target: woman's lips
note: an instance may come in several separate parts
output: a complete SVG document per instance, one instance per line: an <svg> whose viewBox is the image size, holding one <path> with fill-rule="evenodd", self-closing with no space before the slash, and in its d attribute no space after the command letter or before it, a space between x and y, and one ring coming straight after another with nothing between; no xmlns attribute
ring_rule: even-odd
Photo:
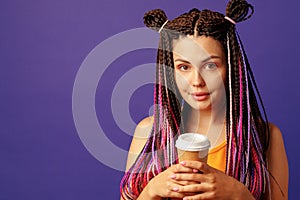
<svg viewBox="0 0 300 200"><path fill-rule="evenodd" d="M190 94L192 95L192 96L195 100L200 101L206 100L209 96L209 93L207 92L195 92Z"/></svg>

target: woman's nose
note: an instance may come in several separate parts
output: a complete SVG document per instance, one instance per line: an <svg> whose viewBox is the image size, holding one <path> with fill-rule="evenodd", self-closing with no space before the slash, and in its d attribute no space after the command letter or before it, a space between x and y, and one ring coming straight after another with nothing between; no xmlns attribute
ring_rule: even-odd
<svg viewBox="0 0 300 200"><path fill-rule="evenodd" d="M195 87L201 87L205 86L205 82L198 69L194 69L193 71L192 80L192 85Z"/></svg>

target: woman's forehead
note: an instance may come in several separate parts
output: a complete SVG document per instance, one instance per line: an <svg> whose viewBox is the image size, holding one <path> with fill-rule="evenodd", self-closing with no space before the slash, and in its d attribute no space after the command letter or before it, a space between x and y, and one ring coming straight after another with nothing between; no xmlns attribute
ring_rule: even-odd
<svg viewBox="0 0 300 200"><path fill-rule="evenodd" d="M190 62L195 64L201 62L201 61L213 56L224 58L224 53L223 48L220 42L210 37L202 36L195 37L191 36L187 36L189 37L184 37L180 38L177 40L173 41L173 53L174 59L179 58L184 59Z"/></svg>

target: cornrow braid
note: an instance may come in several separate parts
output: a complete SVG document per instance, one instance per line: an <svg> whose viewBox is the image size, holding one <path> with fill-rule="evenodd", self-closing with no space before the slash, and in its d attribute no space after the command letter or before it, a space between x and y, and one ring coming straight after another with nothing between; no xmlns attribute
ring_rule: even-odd
<svg viewBox="0 0 300 200"><path fill-rule="evenodd" d="M188 35L211 37L219 41L223 45L225 53L227 54L228 72L226 83L226 138L227 142L226 159L226 174L233 177L245 185L256 199L265 199L268 197L269 181L269 173L267 169L266 158L265 153L268 147L269 130L267 117L261 99L253 74L243 46L233 22L241 22L250 18L253 13L253 6L248 3L244 0L230 0L226 8L226 14L231 20L227 20L223 14L207 10L200 11L195 8L187 12L172 20L169 20L163 10L157 9L147 12L144 17L144 22L147 27L160 32L160 37L157 55L156 76L156 83L154 89L154 122L152 131L142 151L131 168L125 174L121 182L120 188L123 199L137 199L144 188L152 178L172 165L178 162L177 154L174 142L183 131L183 122L182 118L185 114L185 109L181 109L180 102L182 98L179 92L174 79L174 68L172 48L173 41ZM258 96L260 105L262 106L264 117L262 116L256 96Z"/></svg>
<svg viewBox="0 0 300 200"><path fill-rule="evenodd" d="M267 169L266 159L264 155L267 149L260 146L267 143L266 138L268 138L268 127L266 130L267 118L264 121L260 112L252 85L256 85L253 77L253 79L249 77L249 72L253 75L243 47L239 37L233 25L232 24L228 31L229 39L228 37L229 46L227 50L231 57L230 63L232 70L230 78L232 83L229 89L231 91L232 99L227 97L228 101L232 106L232 113L227 114L227 123L229 127L232 126L231 133L227 127L227 140L229 140L227 147L227 160L226 173L229 175L234 177L241 182L245 184L256 199L266 199L269 185L269 175ZM230 1L227 7L227 16L237 22L243 21L249 18L253 13L253 7L245 1ZM229 104L226 108L230 108ZM249 9L252 12L249 14Z"/></svg>
<svg viewBox="0 0 300 200"><path fill-rule="evenodd" d="M216 12L215 12L208 10L204 10L200 13L200 17L198 21L197 22L197 29L198 35L203 35L212 37L217 40L220 41L224 41L226 37L226 34L225 34L231 24L225 19L223 14Z"/></svg>
<svg viewBox="0 0 300 200"><path fill-rule="evenodd" d="M245 184L256 199L266 199L269 185L269 177L265 156L266 148L262 149L261 145L268 143L266 139L269 133L266 129L267 119L263 120L262 116L261 116L252 85L256 85L254 79L249 78L249 72L253 75L242 44L234 26L230 27L229 34L231 37L229 40L230 45L227 50L233 53L231 63L234 76L229 77L233 83L231 87L233 97L231 102L233 109L237 111L232 113L233 115L231 125L232 123L233 128L238 127L237 131L232 130L231 136L226 137L232 141L228 143L232 145L227 148L227 169L227 174L231 175ZM253 7L243 0L239 5L236 0L229 3L227 10L227 15L237 22L246 20L253 14ZM241 131L237 123L242 123L243 127ZM248 12L249 9L252 11L249 16ZM232 163L234 163L235 167L231 167ZM239 80L234 77L241 77ZM238 108L238 104L243 105ZM241 108L245 108L241 113ZM239 68L239 76L237 71ZM244 74L240 73L244 70ZM227 114L227 120L229 119ZM235 131L238 134L234 134ZM235 5L239 8L233 6ZM238 114L240 119L238 119Z"/></svg>
<svg viewBox="0 0 300 200"><path fill-rule="evenodd" d="M226 11L226 15L236 22L240 22L244 21L248 19L253 15L254 11L254 9L252 5L250 4L245 0L232 0L227 4Z"/></svg>
<svg viewBox="0 0 300 200"><path fill-rule="evenodd" d="M174 74L170 66L173 66L172 47L171 39L172 35L163 30L161 33L157 57L156 76L156 84L154 90L154 126L149 138L146 143L141 153L138 157L135 163L131 168L124 176L121 182L121 193L123 199L136 199L139 195L150 179L176 162L177 158L177 153L174 147L174 139L178 133L181 120L180 104L177 98L177 93L175 83L171 78ZM166 16L162 10L156 9L145 14L144 21L147 26L154 30L159 30L162 25L167 20Z"/></svg>

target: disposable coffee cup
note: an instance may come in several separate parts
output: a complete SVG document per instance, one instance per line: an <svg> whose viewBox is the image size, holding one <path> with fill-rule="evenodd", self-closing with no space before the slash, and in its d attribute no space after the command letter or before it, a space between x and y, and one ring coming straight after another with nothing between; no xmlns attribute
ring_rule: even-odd
<svg viewBox="0 0 300 200"><path fill-rule="evenodd" d="M197 133L186 133L181 135L180 135L176 141L175 145L177 149L179 162L181 161L188 160L207 162L207 158L209 149L211 145L209 139L204 135Z"/></svg>

